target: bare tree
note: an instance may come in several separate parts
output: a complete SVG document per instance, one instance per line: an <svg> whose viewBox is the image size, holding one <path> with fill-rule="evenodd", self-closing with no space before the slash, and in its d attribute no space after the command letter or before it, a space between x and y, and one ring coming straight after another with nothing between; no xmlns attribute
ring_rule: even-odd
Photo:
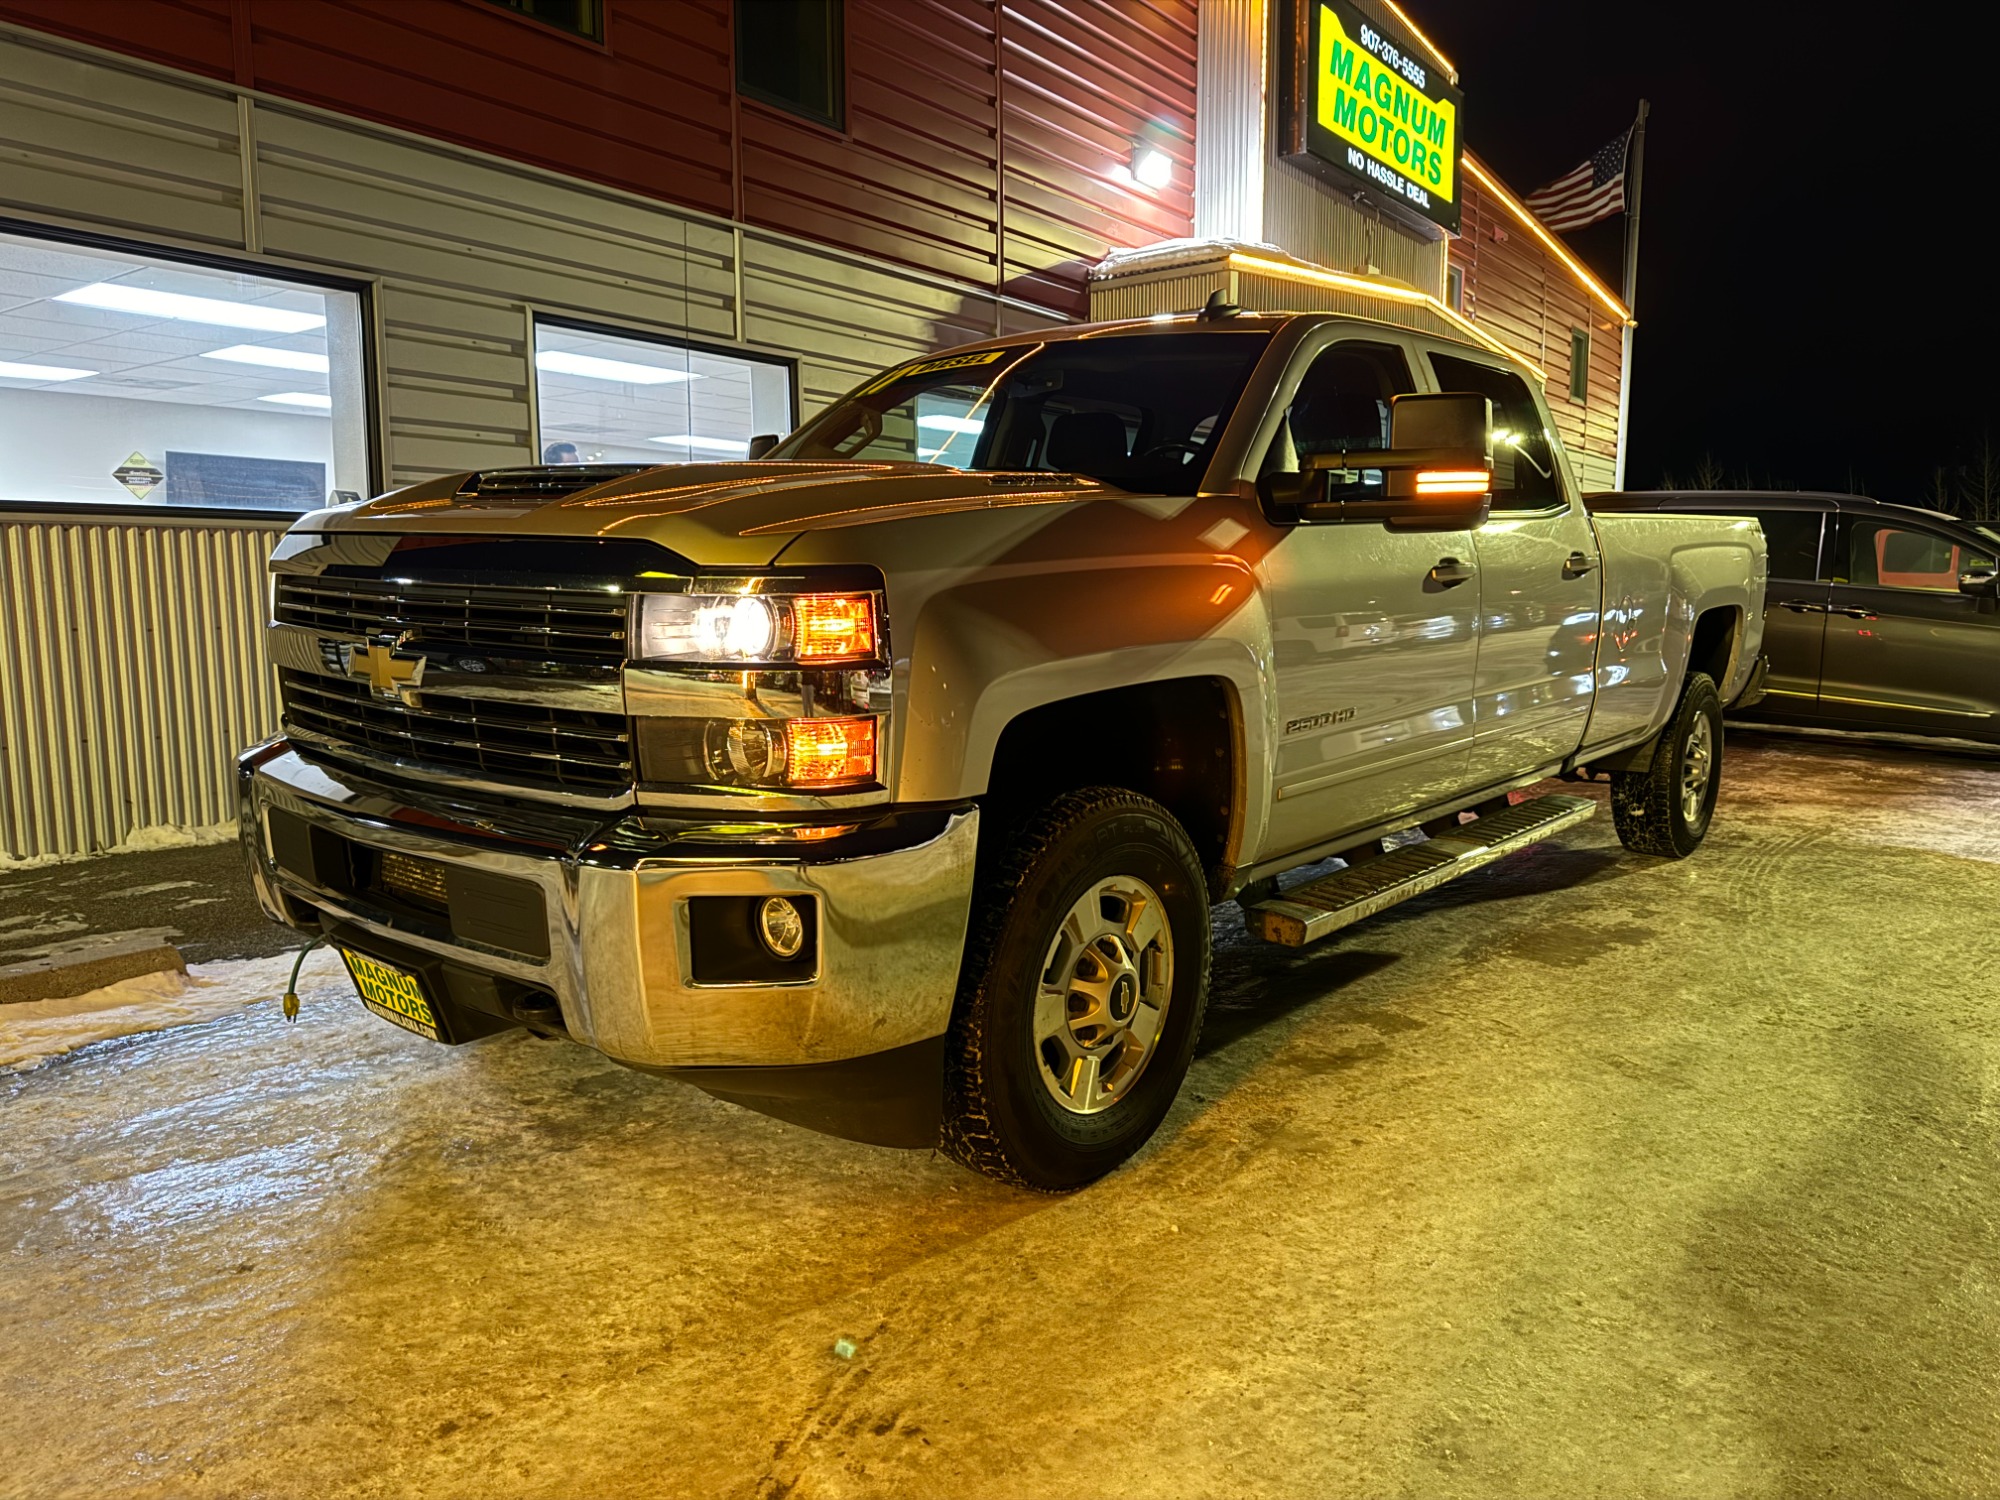
<svg viewBox="0 0 2000 1500"><path fill-rule="evenodd" d="M1968 519L1982 521L2000 519L2000 448L1996 448L1990 429L1982 431L1980 442L1964 472L1959 491L1960 505L1944 507L1957 510Z"/></svg>
<svg viewBox="0 0 2000 1500"><path fill-rule="evenodd" d="M1691 487L1697 490L1717 490L1723 488L1726 478L1723 468L1715 459L1712 453L1705 452L1701 460L1696 466Z"/></svg>

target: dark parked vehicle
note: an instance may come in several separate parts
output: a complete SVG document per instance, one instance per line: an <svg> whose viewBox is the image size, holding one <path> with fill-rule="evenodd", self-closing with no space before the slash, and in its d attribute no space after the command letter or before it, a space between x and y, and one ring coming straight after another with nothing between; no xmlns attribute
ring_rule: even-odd
<svg viewBox="0 0 2000 1500"><path fill-rule="evenodd" d="M1848 495L1741 491L1601 493L1588 501L1593 510L1751 515L1760 521L1768 541L1770 571L1763 647L1770 661L1766 695L1755 706L1731 714L1749 721L1870 733L1916 734L2000 743L2000 529L1937 512Z"/></svg>

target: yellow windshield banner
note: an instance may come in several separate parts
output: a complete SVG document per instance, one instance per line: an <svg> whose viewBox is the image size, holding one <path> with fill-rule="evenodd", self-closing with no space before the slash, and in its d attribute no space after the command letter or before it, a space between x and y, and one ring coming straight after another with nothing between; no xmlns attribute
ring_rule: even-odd
<svg viewBox="0 0 2000 1500"><path fill-rule="evenodd" d="M1309 50L1301 60L1305 90L1303 143L1311 157L1366 181L1386 201L1454 231L1459 219L1460 93L1412 41L1386 33L1343 0L1300 0L1311 7Z"/></svg>
<svg viewBox="0 0 2000 1500"><path fill-rule="evenodd" d="M902 381L920 376L962 368L987 365L999 360L1011 352L1019 352L1006 349L977 351L925 360L892 369L860 387L853 395L857 397L865 396Z"/></svg>

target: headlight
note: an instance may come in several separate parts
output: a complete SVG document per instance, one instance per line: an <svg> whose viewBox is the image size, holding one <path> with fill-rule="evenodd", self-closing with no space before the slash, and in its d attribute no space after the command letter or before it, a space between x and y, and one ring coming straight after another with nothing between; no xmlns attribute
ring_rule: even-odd
<svg viewBox="0 0 2000 1500"><path fill-rule="evenodd" d="M755 664L839 665L876 660L882 642L874 594L734 594L688 593L639 595L631 657L636 660L727 666Z"/></svg>

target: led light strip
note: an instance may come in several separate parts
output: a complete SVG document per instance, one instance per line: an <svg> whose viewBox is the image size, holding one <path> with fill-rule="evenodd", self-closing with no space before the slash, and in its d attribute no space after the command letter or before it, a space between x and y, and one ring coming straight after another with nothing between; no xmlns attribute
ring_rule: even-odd
<svg viewBox="0 0 2000 1500"><path fill-rule="evenodd" d="M1433 296L1415 288L1396 285L1364 277L1232 252L1227 263L1234 269L1296 281L1322 285L1360 295L1427 307L1488 349L1524 366L1546 384L1548 375L1540 366L1489 334Z"/></svg>
<svg viewBox="0 0 2000 1500"><path fill-rule="evenodd" d="M1463 166L1513 213L1623 324L1631 324L1635 322L1626 306L1608 291L1555 237L1534 215L1467 153L1462 158Z"/></svg>

